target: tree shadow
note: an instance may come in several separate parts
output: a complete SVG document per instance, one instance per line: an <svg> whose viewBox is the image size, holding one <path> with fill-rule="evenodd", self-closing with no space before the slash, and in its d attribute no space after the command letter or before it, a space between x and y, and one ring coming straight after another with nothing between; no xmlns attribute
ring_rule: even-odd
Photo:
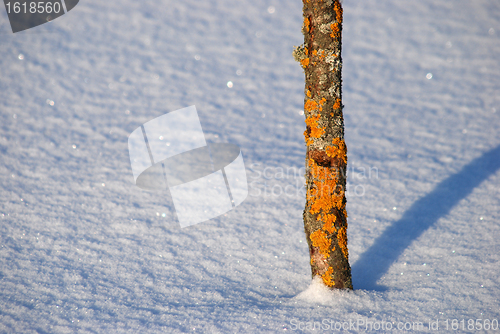
<svg viewBox="0 0 500 334"><path fill-rule="evenodd" d="M378 285L377 281L383 276L408 246L441 218L449 213L458 202L468 196L477 186L500 168L500 144L465 166L457 173L440 182L433 191L416 201L403 215L400 219L385 230L369 249L365 251L352 267L352 274L355 288L371 290L387 290L385 286Z"/></svg>

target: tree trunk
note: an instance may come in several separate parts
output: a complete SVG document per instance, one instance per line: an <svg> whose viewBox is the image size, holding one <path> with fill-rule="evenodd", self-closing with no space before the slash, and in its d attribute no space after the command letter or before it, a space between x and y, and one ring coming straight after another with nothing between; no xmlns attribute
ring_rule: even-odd
<svg viewBox="0 0 500 334"><path fill-rule="evenodd" d="M306 204L303 216L306 236L310 252L312 276L320 276L329 288L352 289L351 269L348 260L347 237L347 220L345 190L346 182L347 151L344 139L344 130L341 77L342 64L341 53L342 9L339 0L303 0L303 13L304 21L302 29L304 36L304 45L295 48L294 58L301 63L305 73L305 100L304 109L307 127L304 133L307 148L306 153Z"/></svg>

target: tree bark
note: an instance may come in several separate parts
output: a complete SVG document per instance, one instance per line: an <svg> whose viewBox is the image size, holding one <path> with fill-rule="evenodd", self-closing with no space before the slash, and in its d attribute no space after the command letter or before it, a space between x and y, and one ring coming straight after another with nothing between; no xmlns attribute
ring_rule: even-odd
<svg viewBox="0 0 500 334"><path fill-rule="evenodd" d="M312 276L320 276L325 284L332 289L352 289L351 269L348 260L347 237L347 220L345 190L346 182L347 151L344 139L344 129L342 97L342 77L341 39L343 11L339 0L303 0L303 22L304 45L295 48L294 58L301 63L305 73L305 99L304 108L306 127L304 134L307 148L306 153L306 203L303 215L305 232L310 252Z"/></svg>

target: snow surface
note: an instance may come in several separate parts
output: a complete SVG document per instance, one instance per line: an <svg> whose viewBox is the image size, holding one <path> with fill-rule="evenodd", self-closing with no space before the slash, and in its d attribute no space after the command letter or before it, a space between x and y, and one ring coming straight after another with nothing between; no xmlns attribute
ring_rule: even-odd
<svg viewBox="0 0 500 334"><path fill-rule="evenodd" d="M482 0L344 0L343 70L346 137L349 159L348 236L355 291L324 292L318 282L311 283L309 257L302 224L304 147L303 72L291 55L294 45L301 45L301 0L111 1L83 0L72 11L53 22L13 35L4 12L0 15L0 333L228 333L337 332L315 327L319 323L369 322L394 326L422 322L424 327L407 329L402 332L446 332L445 320L500 319L500 130L500 2ZM146 192L134 186L127 148L127 136L140 125L167 112L195 104L208 142L229 142L241 146L251 187L248 199L225 216L181 230L168 192ZM344 332L385 332L361 326ZM439 320L439 331L429 331L428 321ZM466 329L460 332L485 332Z"/></svg>

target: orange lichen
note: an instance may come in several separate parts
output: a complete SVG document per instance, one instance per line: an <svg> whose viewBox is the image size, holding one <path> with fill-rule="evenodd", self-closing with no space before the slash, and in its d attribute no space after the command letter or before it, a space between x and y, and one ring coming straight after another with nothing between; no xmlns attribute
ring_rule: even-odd
<svg viewBox="0 0 500 334"><path fill-rule="evenodd" d="M318 121L320 117L320 115L319 114L314 116L308 117L305 121L310 130L309 136L306 135L307 138L320 138L325 132L325 127L319 127L318 125Z"/></svg>
<svg viewBox="0 0 500 334"><path fill-rule="evenodd" d="M333 32L329 35L333 38L339 38L340 36L340 32L341 26L343 19L343 10L339 2L340 1L336 1L334 5L334 10L336 14L336 23L331 24L330 27L332 31Z"/></svg>
<svg viewBox="0 0 500 334"><path fill-rule="evenodd" d="M305 68L309 65L310 61L310 59L308 58L306 58L300 61L300 62L303 67L304 68Z"/></svg>
<svg viewBox="0 0 500 334"><path fill-rule="evenodd" d="M336 102L334 103L333 107L334 111L336 109L340 109L341 107L341 99L336 99Z"/></svg>
<svg viewBox="0 0 500 334"><path fill-rule="evenodd" d="M341 227L337 233L337 236L338 244L342 252L346 259L348 258L347 238L347 232L346 227Z"/></svg>
<svg viewBox="0 0 500 334"><path fill-rule="evenodd" d="M337 182L338 175L338 171L336 169L332 169L324 167L318 165L314 159L310 158L309 160L308 158L308 167L312 177L316 179L325 180L332 180L336 182Z"/></svg>
<svg viewBox="0 0 500 334"><path fill-rule="evenodd" d="M314 127L316 128L311 128L311 132L310 137L315 138L320 138L325 132L325 128L323 127L324 128Z"/></svg>
<svg viewBox="0 0 500 334"><path fill-rule="evenodd" d="M310 22L308 18L304 18L304 28L306 32L309 32L309 28Z"/></svg>
<svg viewBox="0 0 500 334"><path fill-rule="evenodd" d="M306 145L310 145L314 142L310 138L320 138L325 132L325 127L319 127L318 122L320 118L320 114L316 114L309 117L305 120L308 130L304 132L305 139L306 139ZM322 107L315 101L309 98L304 105L304 111L311 113L318 110L321 111Z"/></svg>
<svg viewBox="0 0 500 334"><path fill-rule="evenodd" d="M331 287L335 285L335 283L332 279L333 269L332 267L328 267L327 271L321 276L323 280L323 281L327 286Z"/></svg>
<svg viewBox="0 0 500 334"><path fill-rule="evenodd" d="M332 242L327 236L336 233L337 242L342 253L347 258L348 254L347 245L346 226L342 221L338 222L337 213L343 214L347 218L346 212L345 193L343 188L339 183L340 171L336 168L325 167L318 165L313 158L308 158L308 165L310 174L313 179L313 185L308 188L306 195L310 214L316 215L316 220L323 222L322 227L310 235L312 241L314 237L313 246L320 247L320 253L328 257L333 248L327 252L324 249L327 245L332 246ZM338 159L347 162L345 141L339 138L332 140L333 145L328 147L326 151L329 157ZM341 227L335 226L336 221Z"/></svg>
<svg viewBox="0 0 500 334"><path fill-rule="evenodd" d="M343 10L339 2L340 1L336 1L334 5L334 10L336 14L336 21L340 24L342 23L343 19Z"/></svg>
<svg viewBox="0 0 500 334"><path fill-rule="evenodd" d="M313 100L309 99L308 102L307 100L304 107L306 111L310 112L315 111L318 107L318 103Z"/></svg>
<svg viewBox="0 0 500 334"><path fill-rule="evenodd" d="M343 11L339 0L327 2L326 6L334 10L333 17L325 17L328 23L324 26L322 11L325 3L304 0L305 15L311 15L304 19L302 30L305 36L305 42L311 49L304 48L305 54L301 51L299 59L306 73L306 82L304 111L306 115L305 120L307 127L304 133L307 149L306 163L307 167L306 180L307 178L306 207L304 219L309 242L313 275L319 276L328 287L343 287L347 283L340 269L347 266L342 257L348 258L347 244L346 201L344 186L346 181L344 174L347 162L347 149L343 139L337 138L330 141L330 135L335 135L327 127L335 120L329 117L342 117L342 101L339 97L341 93L339 86L341 82L340 48L343 18ZM328 40L328 33L332 38L333 47L323 45L323 32ZM322 64L326 67L318 69L315 64ZM321 19L317 21L315 15L319 15ZM321 31L320 38L314 38ZM329 80L334 80L330 87ZM337 50L335 55L332 49Z"/></svg>
<svg viewBox="0 0 500 334"><path fill-rule="evenodd" d="M310 138L307 132L308 131L304 131L304 134L307 147L308 146L312 145L314 141Z"/></svg>
<svg viewBox="0 0 500 334"><path fill-rule="evenodd" d="M347 150L344 139L336 138L332 141L333 146L330 146L326 147L326 153L329 157L341 159L347 164Z"/></svg>
<svg viewBox="0 0 500 334"><path fill-rule="evenodd" d="M337 230L334 225L334 224L336 220L336 216L332 214L324 214L325 222L323 226L323 229L327 232L331 234L337 231Z"/></svg>
<svg viewBox="0 0 500 334"><path fill-rule="evenodd" d="M337 187L337 183L336 180L323 180L319 181L314 181L315 188L312 188L307 197L311 200L311 206L310 213L314 214L322 212L325 214L330 212L334 209L343 210L344 208L344 203L343 199L344 195L343 191L341 189L339 194L334 193ZM323 221L325 220L323 216Z"/></svg>
<svg viewBox="0 0 500 334"><path fill-rule="evenodd" d="M312 244L314 247L318 247L321 254L325 256L325 258L329 257L330 254L331 240L329 240L326 233L325 233L320 229L319 229L312 233L310 237Z"/></svg>
<svg viewBox="0 0 500 334"><path fill-rule="evenodd" d="M305 121L306 123L306 124L312 128L313 127L317 127L317 121L319 120L320 116L319 114L308 117ZM312 132L312 129L311 130Z"/></svg>
<svg viewBox="0 0 500 334"><path fill-rule="evenodd" d="M332 31L333 32L329 35L333 38L335 38L339 36L340 30L339 23L333 23L335 24L331 24L330 27Z"/></svg>

